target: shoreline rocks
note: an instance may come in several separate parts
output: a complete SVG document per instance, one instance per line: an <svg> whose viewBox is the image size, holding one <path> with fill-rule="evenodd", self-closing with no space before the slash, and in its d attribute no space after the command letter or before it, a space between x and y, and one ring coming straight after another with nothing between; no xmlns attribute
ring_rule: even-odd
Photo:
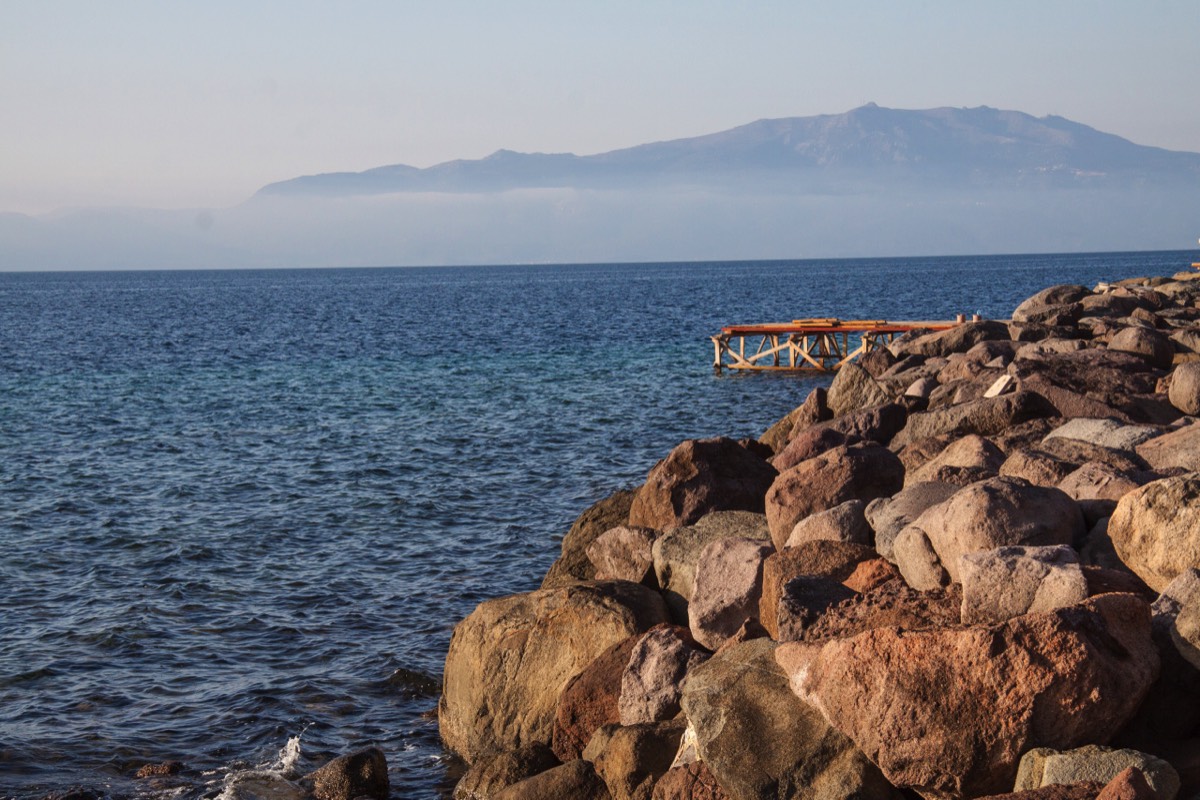
<svg viewBox="0 0 1200 800"><path fill-rule="evenodd" d="M562 553L536 592L486 601L456 627L446 664L438 719L444 742L472 765L454 795L460 798L600 797L687 800L970 798L1176 798L1200 793L1200 532L1200 402L1200 273L1112 285L1049 287L1017 306L1010 322L986 320L903 338L842 371L754 441L715 438L684 441L651 469L643 487L614 494L585 511L563 540Z"/></svg>

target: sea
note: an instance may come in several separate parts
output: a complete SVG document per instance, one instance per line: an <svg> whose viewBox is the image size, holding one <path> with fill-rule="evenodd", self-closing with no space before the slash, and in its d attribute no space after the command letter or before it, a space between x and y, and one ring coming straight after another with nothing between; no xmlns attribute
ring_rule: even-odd
<svg viewBox="0 0 1200 800"><path fill-rule="evenodd" d="M656 461L686 437L758 436L828 377L713 372L711 337L722 325L803 318L940 319L963 313L1003 319L1024 298L1049 285L1106 281L1187 270L1196 253L1180 251L928 258L301 270L0 273L0 797L40 798L78 788L112 798L291 798L297 778L337 755L375 744L386 755L394 798L448 798L463 764L440 746L434 712L450 632L481 600L537 588L575 517L595 500L640 483ZM175 776L135 779L140 766L181 761Z"/></svg>

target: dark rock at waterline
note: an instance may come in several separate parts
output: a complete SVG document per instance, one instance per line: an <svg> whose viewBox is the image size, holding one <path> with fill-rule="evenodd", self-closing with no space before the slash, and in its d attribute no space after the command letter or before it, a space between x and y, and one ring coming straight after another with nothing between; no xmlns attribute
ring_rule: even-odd
<svg viewBox="0 0 1200 800"><path fill-rule="evenodd" d="M635 494L631 489L616 492L592 505L581 514L563 539L560 556L550 567L541 585L543 589L561 586L575 582L595 579L595 567L587 555L587 550L594 540L611 528L628 524L630 508Z"/></svg>
<svg viewBox="0 0 1200 800"><path fill-rule="evenodd" d="M731 510L763 512L763 496L777 474L776 470L759 455L731 439L719 437L710 439L688 440L680 444L651 470L644 485L638 491L630 508L629 524L663 530L691 524L712 511Z"/></svg>
<svg viewBox="0 0 1200 800"><path fill-rule="evenodd" d="M371 747L336 758L305 777L304 782L311 785L315 800L354 800L361 797L368 797L377 800L387 800L390 790L386 758L378 747Z"/></svg>

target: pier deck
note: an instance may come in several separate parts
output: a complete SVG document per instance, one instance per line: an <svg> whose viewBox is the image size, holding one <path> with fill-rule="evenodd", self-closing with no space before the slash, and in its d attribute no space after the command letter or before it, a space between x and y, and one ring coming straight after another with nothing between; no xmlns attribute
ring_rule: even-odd
<svg viewBox="0 0 1200 800"><path fill-rule="evenodd" d="M842 320L835 318L800 319L784 323L769 323L724 326L720 333L711 337L715 352L713 366L715 370L796 371L829 372L861 357L879 346L885 346L899 335L916 329L945 330L963 322L965 318L960 315L958 320L936 321Z"/></svg>

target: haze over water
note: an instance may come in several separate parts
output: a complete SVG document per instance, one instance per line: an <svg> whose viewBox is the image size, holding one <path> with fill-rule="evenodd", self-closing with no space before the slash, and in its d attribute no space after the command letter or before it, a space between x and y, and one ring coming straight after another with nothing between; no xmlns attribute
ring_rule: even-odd
<svg viewBox="0 0 1200 800"><path fill-rule="evenodd" d="M1044 286L1178 272L1196 258L1189 252L816 261L415 269L0 274L0 709L0 796L33 797L76 783L115 794L250 797L361 745L377 743L389 759L394 797L433 797L450 790L453 761L441 750L431 717L451 627L483 599L536 587L577 513L614 490L635 485L680 439L711 435L757 436L823 379L770 375L713 375L708 337L724 324L809 317L932 319L963 313L1005 318L1018 302ZM172 759L190 767L177 782L131 781L139 765Z"/></svg>

